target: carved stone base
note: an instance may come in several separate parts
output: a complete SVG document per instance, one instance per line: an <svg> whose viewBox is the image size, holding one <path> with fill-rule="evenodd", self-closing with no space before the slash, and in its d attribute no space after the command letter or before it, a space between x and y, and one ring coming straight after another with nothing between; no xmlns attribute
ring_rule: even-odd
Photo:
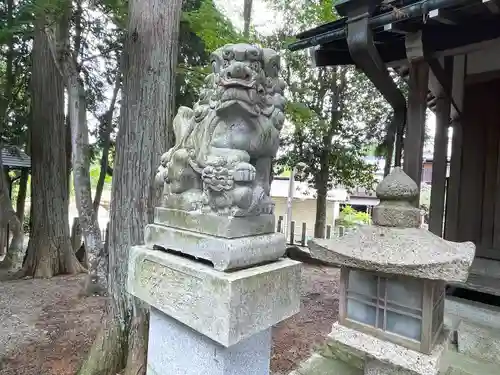
<svg viewBox="0 0 500 375"><path fill-rule="evenodd" d="M164 314L180 322L200 334L207 337L225 347L231 347L259 333L267 330L275 324L299 312L300 308L300 271L301 263L288 259L284 259L268 264L228 273L216 271L211 267L183 257L149 249L144 246L135 246L130 251L128 278L128 292L132 294ZM253 372L239 372L239 374L249 374ZM190 358L193 353L184 353Z"/></svg>
<svg viewBox="0 0 500 375"><path fill-rule="evenodd" d="M248 217L233 217L221 216L196 212L190 212L160 207L155 208L155 215L154 220L155 224L159 224L174 228L226 238L235 238L273 233L275 232L275 219L274 215L264 215Z"/></svg>
<svg viewBox="0 0 500 375"><path fill-rule="evenodd" d="M276 260L283 256L285 252L285 238L283 234L279 233L273 233L261 235L236 238L223 238L155 224L146 225L145 236L145 242L147 247L152 248L155 246L189 255L196 258L206 260L211 262L216 270L224 271L244 268Z"/></svg>

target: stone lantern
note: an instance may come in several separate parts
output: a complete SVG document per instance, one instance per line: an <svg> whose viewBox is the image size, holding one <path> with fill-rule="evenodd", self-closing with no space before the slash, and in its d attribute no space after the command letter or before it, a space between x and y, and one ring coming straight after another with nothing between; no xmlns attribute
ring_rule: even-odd
<svg viewBox="0 0 500 375"><path fill-rule="evenodd" d="M474 257L475 247L472 243L456 243L445 240L420 227L420 211L411 204L418 197L418 188L414 181L398 167L379 184L376 193L381 202L373 211L373 226L362 226L341 238L328 240L316 239L310 245L312 256L325 262L339 266L341 270L339 305L339 322L335 323L330 338L335 348L341 347L361 357L365 374L392 374L394 369L402 369L413 374L437 374L441 355L444 350L449 336L443 324L445 288L447 282L465 282Z"/></svg>

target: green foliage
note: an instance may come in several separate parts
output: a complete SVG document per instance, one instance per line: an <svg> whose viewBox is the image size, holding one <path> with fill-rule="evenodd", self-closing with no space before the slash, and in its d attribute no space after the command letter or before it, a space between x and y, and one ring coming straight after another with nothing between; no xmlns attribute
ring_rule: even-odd
<svg viewBox="0 0 500 375"><path fill-rule="evenodd" d="M338 67L316 68L311 65L310 57L306 51L290 52L286 47L295 34L299 31L330 22L337 18L334 9L334 1L297 0L293 1L275 0L273 5L284 14L285 22L277 34L268 39L267 44L281 50L284 62L283 77L288 86L286 116L287 124L283 132L283 152L277 160L277 169L291 168L299 162L307 164L306 179L317 189L325 192L334 185L341 185L347 188L357 186L372 187L374 167L364 162L368 147L381 141L392 112L389 106L365 75L351 67Z"/></svg>
<svg viewBox="0 0 500 375"><path fill-rule="evenodd" d="M31 50L32 14L36 9L37 3L22 0L12 2L12 8L8 8L8 1L0 2L0 127L1 131L0 135L2 143L22 146L27 140L26 132L30 117L30 102L28 86L31 74L31 60L30 56Z"/></svg>
<svg viewBox="0 0 500 375"><path fill-rule="evenodd" d="M235 43L239 41L243 41L243 36L236 32L230 21L216 8L213 0L202 0L200 7L196 10L185 12L183 15L183 21L189 23L191 29L196 35L200 37L204 44L207 51L212 51L220 47L225 44L231 43Z"/></svg>
<svg viewBox="0 0 500 375"><path fill-rule="evenodd" d="M350 205L346 205L340 212L340 216L336 224L346 227L351 227L359 225L364 225L371 224L371 217L368 213L364 212L360 212L353 209Z"/></svg>

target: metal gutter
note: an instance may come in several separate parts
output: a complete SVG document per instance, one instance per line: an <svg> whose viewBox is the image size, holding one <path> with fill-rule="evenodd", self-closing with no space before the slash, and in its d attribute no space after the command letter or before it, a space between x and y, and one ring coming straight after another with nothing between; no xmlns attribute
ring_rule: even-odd
<svg viewBox="0 0 500 375"><path fill-rule="evenodd" d="M364 0L351 4L346 4L348 16L347 25L347 42L350 54L357 67L363 71L390 104L394 111L393 119L388 127L385 141L388 148L386 159L386 164L383 175L387 175L390 171L394 145L396 143L395 158L395 165L400 167L402 152L402 140L406 118L406 102L405 98L391 77L375 46L372 31L370 27L370 17L376 6L380 4L382 0L378 0L375 2L371 0ZM396 134L398 138L396 142Z"/></svg>
<svg viewBox="0 0 500 375"><path fill-rule="evenodd" d="M368 21L369 27L372 29L385 26L384 25L401 22L408 19L420 17L433 10L449 7L477 3L477 0L423 0L416 3L400 7L397 12L391 11L371 17ZM331 30L300 40L289 45L289 50L294 51L329 43L337 40L346 39L348 26L345 26L340 29Z"/></svg>

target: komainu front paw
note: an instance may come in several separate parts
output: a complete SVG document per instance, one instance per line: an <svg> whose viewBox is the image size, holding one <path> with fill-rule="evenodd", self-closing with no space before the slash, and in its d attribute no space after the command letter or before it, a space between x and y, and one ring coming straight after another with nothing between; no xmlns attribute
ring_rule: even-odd
<svg viewBox="0 0 500 375"><path fill-rule="evenodd" d="M255 180L256 174L256 170L254 166L248 163L243 162L239 162L235 167L233 173L233 177L234 181L241 182L250 182Z"/></svg>

